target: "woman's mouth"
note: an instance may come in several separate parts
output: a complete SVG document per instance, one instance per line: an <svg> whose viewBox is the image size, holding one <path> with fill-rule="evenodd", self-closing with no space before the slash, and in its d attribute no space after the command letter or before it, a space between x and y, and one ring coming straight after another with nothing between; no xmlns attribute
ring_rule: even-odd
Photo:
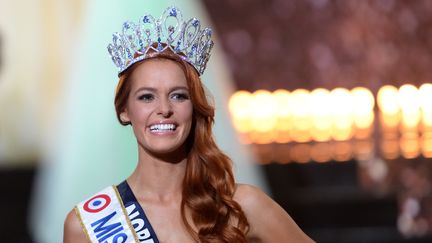
<svg viewBox="0 0 432 243"><path fill-rule="evenodd" d="M173 124L155 124L150 126L150 131L155 132L160 132L171 131L175 131L177 127L177 125Z"/></svg>

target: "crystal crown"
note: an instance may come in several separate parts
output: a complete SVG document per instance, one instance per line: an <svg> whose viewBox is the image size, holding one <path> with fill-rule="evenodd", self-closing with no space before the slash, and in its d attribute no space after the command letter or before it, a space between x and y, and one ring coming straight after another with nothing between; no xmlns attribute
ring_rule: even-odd
<svg viewBox="0 0 432 243"><path fill-rule="evenodd" d="M184 21L180 10L175 7L168 7L158 19L155 18L151 15L145 15L139 19L139 23L125 22L121 33L114 33L112 42L108 46L108 51L112 58L112 60L119 70L119 75L129 67L135 63L150 57L147 53L151 50L158 53L165 51L168 48L194 67L200 75L205 71L206 64L209 59L211 50L214 44L211 38L212 32L210 28L201 29L201 25L199 20L195 18Z"/></svg>

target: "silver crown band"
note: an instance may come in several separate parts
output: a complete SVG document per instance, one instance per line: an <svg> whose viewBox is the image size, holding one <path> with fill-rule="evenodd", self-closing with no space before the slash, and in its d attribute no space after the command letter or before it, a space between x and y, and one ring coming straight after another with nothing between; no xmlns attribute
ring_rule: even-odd
<svg viewBox="0 0 432 243"><path fill-rule="evenodd" d="M211 50L214 44L211 38L212 32L211 28L205 28L201 31L201 25L199 20L194 17L184 23L180 10L175 7L168 7L158 20L151 15L145 15L141 17L138 23L126 22L123 25L122 33L117 32L113 34L113 41L108 46L108 51L111 56L112 60L119 70L119 75L136 62L152 57L151 53L160 53L169 48L174 53L178 55L183 60L189 63L197 70L200 75L203 74L210 56ZM171 24L174 19L174 25Z"/></svg>

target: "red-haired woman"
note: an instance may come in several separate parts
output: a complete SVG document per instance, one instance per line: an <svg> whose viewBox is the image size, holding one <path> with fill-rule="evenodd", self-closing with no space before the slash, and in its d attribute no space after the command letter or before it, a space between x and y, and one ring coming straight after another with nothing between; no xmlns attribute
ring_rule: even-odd
<svg viewBox="0 0 432 243"><path fill-rule="evenodd" d="M115 98L115 107L120 124L132 126L138 145L138 165L130 177L119 185L108 188L78 205L66 218L64 236L64 243L95 242L265 242L312 242L281 207L261 191L253 186L236 184L232 172L231 161L217 146L213 139L212 128L214 117L214 108L209 103L199 76L203 72L213 44L209 39L205 42L201 39L196 52L183 46L182 51L169 43L151 43L145 51L135 51L130 60L120 60L115 58L128 59L127 55L110 50L114 61L120 68L120 77ZM177 17L179 11L175 8L169 8L168 16ZM114 44L111 48L119 48Z"/></svg>

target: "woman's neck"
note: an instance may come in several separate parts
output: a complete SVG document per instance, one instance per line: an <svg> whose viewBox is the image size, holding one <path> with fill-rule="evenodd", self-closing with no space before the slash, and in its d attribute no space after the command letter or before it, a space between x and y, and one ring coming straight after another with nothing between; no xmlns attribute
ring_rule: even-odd
<svg viewBox="0 0 432 243"><path fill-rule="evenodd" d="M154 200L157 202L163 202L170 201L175 198L181 198L183 180L185 173L187 160L186 156L156 156L148 153L140 149L139 152L139 161L135 170L127 180L137 197L142 197L148 200Z"/></svg>

